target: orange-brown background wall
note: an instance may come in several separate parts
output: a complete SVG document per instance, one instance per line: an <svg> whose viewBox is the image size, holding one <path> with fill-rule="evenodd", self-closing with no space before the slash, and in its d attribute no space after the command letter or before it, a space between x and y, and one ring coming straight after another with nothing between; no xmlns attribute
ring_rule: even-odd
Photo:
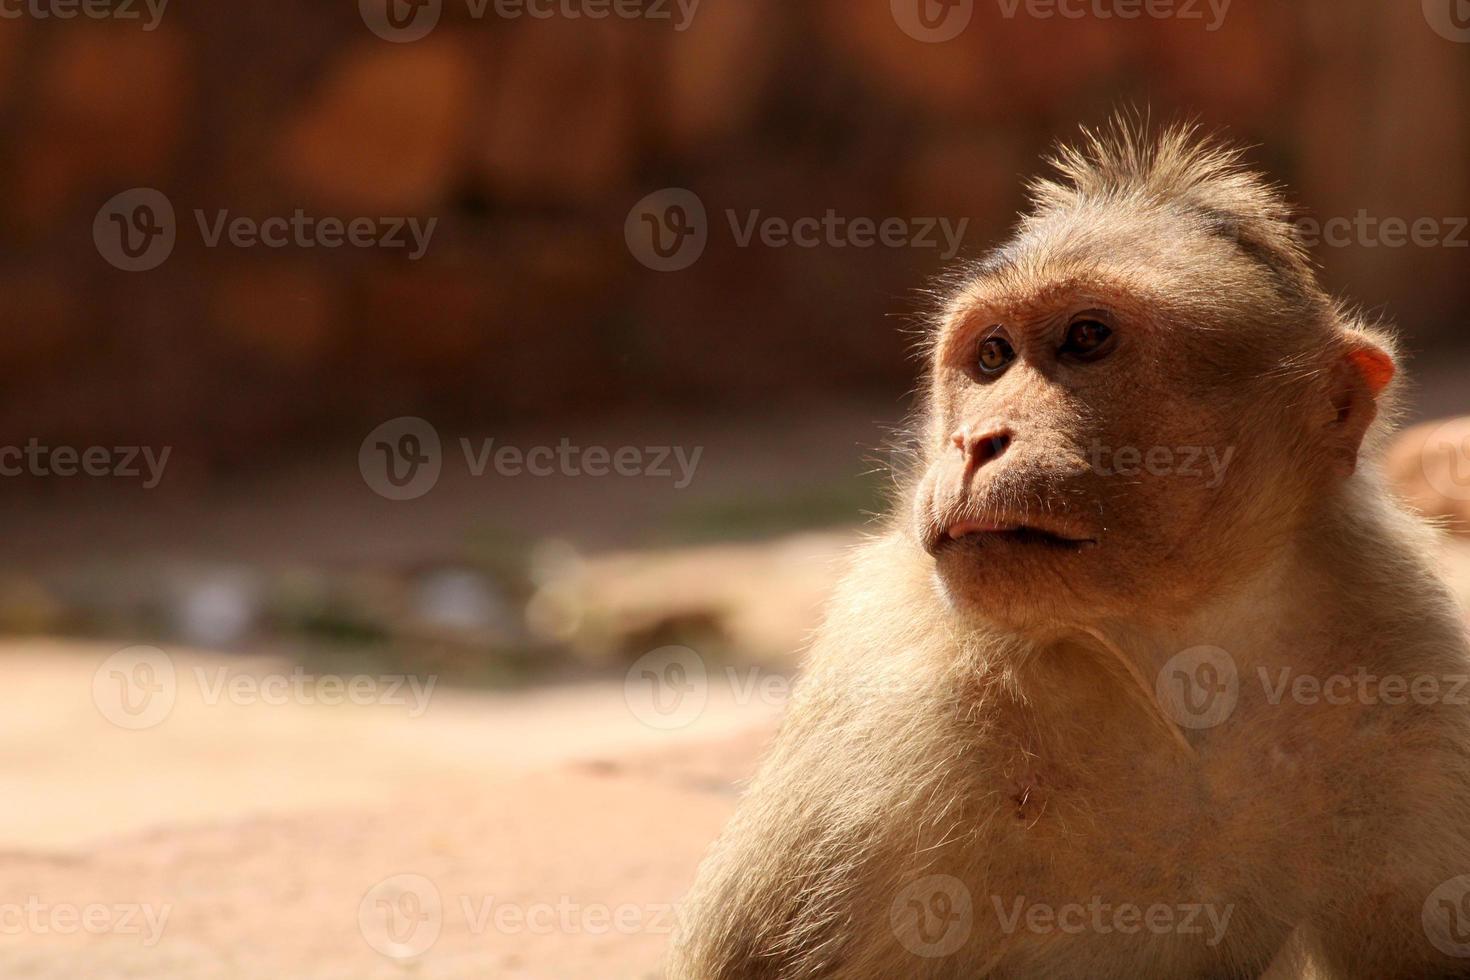
<svg viewBox="0 0 1470 980"><path fill-rule="evenodd" d="M1001 236L1023 203L1022 183L1051 143L1127 104L1150 107L1155 120L1191 116L1255 146L1250 157L1286 183L1309 215L1444 220L1470 214L1470 46L1437 33L1418 0L1234 0L1214 31L1205 0L1201 19L1008 18L1001 0L978 0L970 27L947 44L922 44L899 30L886 0L702 0L685 31L672 20L472 17L466 0L446 0L438 27L421 41L396 45L375 36L352 1L192 0L171 4L155 31L119 21L0 20L0 252L0 427L47 442L164 441L220 467L255 458L261 447L303 446L407 412L467 423L665 406L733 406L850 392L905 392L917 367L906 355L924 284L945 265L937 249L739 247L726 214L966 219L965 253L973 255ZM1329 285L1398 320L1414 352L1466 348L1470 247L1355 244L1317 249ZM193 213L438 218L421 260L390 249L206 247ZM710 210L710 246L697 264L676 274L645 269L624 244L624 220L637 200L662 187L691 188ZM102 260L91 234L99 206L138 185L163 190L178 211L178 247L151 273L123 273Z"/></svg>

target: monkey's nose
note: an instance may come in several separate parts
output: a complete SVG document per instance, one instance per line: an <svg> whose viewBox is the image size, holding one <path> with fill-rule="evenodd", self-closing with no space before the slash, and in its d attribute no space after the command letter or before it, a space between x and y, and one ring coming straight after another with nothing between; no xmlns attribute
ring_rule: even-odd
<svg viewBox="0 0 1470 980"><path fill-rule="evenodd" d="M966 458L967 464L971 469L978 469L1000 457L1008 448L1013 438L1012 432L1005 428L989 430L979 434L972 434L966 426L952 434L951 440Z"/></svg>

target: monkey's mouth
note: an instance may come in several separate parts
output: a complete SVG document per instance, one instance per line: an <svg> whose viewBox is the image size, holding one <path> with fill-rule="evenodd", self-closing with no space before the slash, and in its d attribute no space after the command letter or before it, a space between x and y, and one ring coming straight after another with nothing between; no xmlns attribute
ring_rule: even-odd
<svg viewBox="0 0 1470 980"><path fill-rule="evenodd" d="M1080 552L1096 547L1098 539L1058 528L1041 527L1032 524L983 522L966 520L955 524L938 534L930 543L930 553L937 554L951 547L962 544L982 546L1004 544L1068 552Z"/></svg>

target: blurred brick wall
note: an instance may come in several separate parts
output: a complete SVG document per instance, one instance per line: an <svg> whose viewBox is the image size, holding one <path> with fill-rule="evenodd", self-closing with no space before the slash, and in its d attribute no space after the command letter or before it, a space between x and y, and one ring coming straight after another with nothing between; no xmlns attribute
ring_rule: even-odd
<svg viewBox="0 0 1470 980"><path fill-rule="evenodd" d="M725 226L724 210L767 214L970 218L966 247L972 253L1001 235L1022 203L1021 183L1047 145L1123 103L1151 106L1156 119L1191 114L1259 147L1252 153L1318 215L1452 216L1470 213L1470 48L1434 33L1416 3L1329 0L1293 4L1235 1L1218 31L1184 20L1005 19L996 0L978 0L973 24L955 41L924 45L897 28L888 0L703 0L687 32L658 21L470 18L466 3L447 0L440 25L423 41L392 45L369 32L353 0L189 0L171 5L157 30L97 21L0 20L0 160L7 192L0 196L0 356L9 369L0 397L0 425L51 442L163 441L222 462L255 459L264 447L311 443L407 412L460 422L689 404L734 407L826 391L906 391L914 374L904 316L922 306L921 287L944 264L933 249L738 248ZM1320 252L1329 284L1399 318L1415 347L1465 341L1461 319L1470 293L1465 250L1349 247ZM205 248L192 209L236 215L434 216L439 224L422 260L379 249ZM710 209L710 247L691 269L663 275L640 266L623 242L624 217L641 196L668 185L693 189ZM110 196L136 185L162 189L179 212L179 243L167 263L148 273L122 273L101 260L92 238L93 216Z"/></svg>

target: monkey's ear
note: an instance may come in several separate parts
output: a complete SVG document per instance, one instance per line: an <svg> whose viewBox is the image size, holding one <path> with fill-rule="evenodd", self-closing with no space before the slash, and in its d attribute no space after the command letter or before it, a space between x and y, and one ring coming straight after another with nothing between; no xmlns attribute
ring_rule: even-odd
<svg viewBox="0 0 1470 980"><path fill-rule="evenodd" d="M1361 336L1352 336L1345 352L1341 354L1332 374L1330 395L1333 414L1328 426L1329 448L1334 467L1341 476L1350 476L1356 469L1363 441L1378 412L1378 400L1394 378L1397 370L1393 356L1373 341Z"/></svg>

